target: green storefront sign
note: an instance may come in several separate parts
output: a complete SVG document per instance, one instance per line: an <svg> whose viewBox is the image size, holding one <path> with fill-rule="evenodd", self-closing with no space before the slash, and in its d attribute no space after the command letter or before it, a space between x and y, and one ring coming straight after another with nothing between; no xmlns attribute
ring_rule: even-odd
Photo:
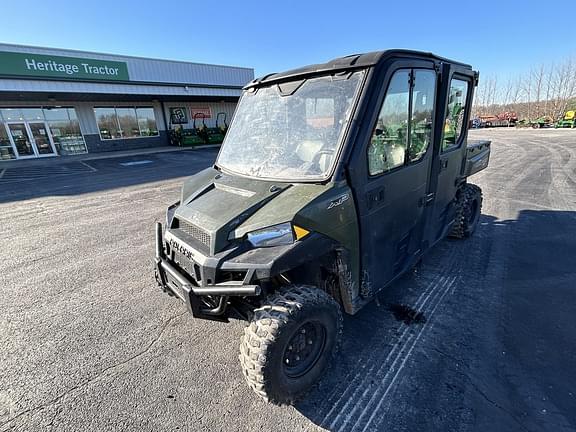
<svg viewBox="0 0 576 432"><path fill-rule="evenodd" d="M126 62L121 62L82 58L34 54L28 53L0 52L0 75L40 77L64 79L69 80L129 81L129 76Z"/></svg>

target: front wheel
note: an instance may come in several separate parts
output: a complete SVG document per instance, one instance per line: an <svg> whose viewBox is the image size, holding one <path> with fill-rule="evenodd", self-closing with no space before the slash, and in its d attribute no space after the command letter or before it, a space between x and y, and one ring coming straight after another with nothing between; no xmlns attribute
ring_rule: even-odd
<svg viewBox="0 0 576 432"><path fill-rule="evenodd" d="M275 404L291 404L304 394L322 375L337 350L342 335L342 316L339 304L325 292L315 287L307 286L290 286L281 289L267 299L266 303L256 310L250 325L246 328L241 342L239 359L247 383L257 394L266 400Z"/></svg>
<svg viewBox="0 0 576 432"><path fill-rule="evenodd" d="M465 184L458 190L456 198L456 212L454 224L450 233L449 236L455 238L466 238L472 235L476 228L480 218L482 202L482 193L480 187L468 183Z"/></svg>

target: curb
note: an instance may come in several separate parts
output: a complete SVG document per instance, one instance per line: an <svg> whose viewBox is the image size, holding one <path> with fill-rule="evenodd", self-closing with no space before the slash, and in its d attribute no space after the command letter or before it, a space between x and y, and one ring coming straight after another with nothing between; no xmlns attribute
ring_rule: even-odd
<svg viewBox="0 0 576 432"><path fill-rule="evenodd" d="M92 154L86 153L78 155L62 156L57 156L46 158L41 158L21 160L13 160L0 162L0 172L8 169L12 169L20 167L30 167L35 166L39 167L51 165L58 165L73 162L81 162L106 159L143 156L153 154L186 151L192 151L206 149L219 148L221 144L213 144L211 145L206 145L190 147L182 147L166 146L144 149L126 150L107 152Z"/></svg>

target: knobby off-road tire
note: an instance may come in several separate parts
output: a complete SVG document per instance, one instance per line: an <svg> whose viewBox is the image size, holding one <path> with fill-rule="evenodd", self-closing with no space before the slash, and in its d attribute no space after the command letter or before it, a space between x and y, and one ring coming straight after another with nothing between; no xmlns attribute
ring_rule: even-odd
<svg viewBox="0 0 576 432"><path fill-rule="evenodd" d="M342 315L339 304L326 293L318 288L310 286L288 286L268 297L265 304L256 310L250 325L245 330L241 342L239 360L247 383L256 393L267 401L278 405L291 404L304 395L320 377L327 368L338 349L342 333Z"/></svg>
<svg viewBox="0 0 576 432"><path fill-rule="evenodd" d="M478 224L481 212L482 200L482 193L480 187L467 183L458 190L456 200L456 212L454 224L449 235L450 237L460 239L470 237L475 230Z"/></svg>

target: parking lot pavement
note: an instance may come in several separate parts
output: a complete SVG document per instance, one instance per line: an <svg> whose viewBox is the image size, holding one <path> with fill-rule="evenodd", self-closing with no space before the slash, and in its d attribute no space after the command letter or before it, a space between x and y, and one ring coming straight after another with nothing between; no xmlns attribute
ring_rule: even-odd
<svg viewBox="0 0 576 432"><path fill-rule="evenodd" d="M310 395L294 407L274 407L259 400L245 385L236 359L243 322L225 324L191 319L181 304L156 289L152 267L154 221L163 220L165 207L177 200L182 180L212 163L215 151L168 153L88 162L90 169L58 175L0 179L1 264L0 331L0 430L28 431L45 430L230 431L264 430L281 431L320 430L373 431L576 431L576 353L574 288L576 273L576 132L567 130L500 130L471 131L470 138L493 139L491 166L472 179L484 189L483 217L477 234L467 241L443 241L426 257L422 266L382 293L379 299L355 316L346 318L343 346L337 362Z"/></svg>

